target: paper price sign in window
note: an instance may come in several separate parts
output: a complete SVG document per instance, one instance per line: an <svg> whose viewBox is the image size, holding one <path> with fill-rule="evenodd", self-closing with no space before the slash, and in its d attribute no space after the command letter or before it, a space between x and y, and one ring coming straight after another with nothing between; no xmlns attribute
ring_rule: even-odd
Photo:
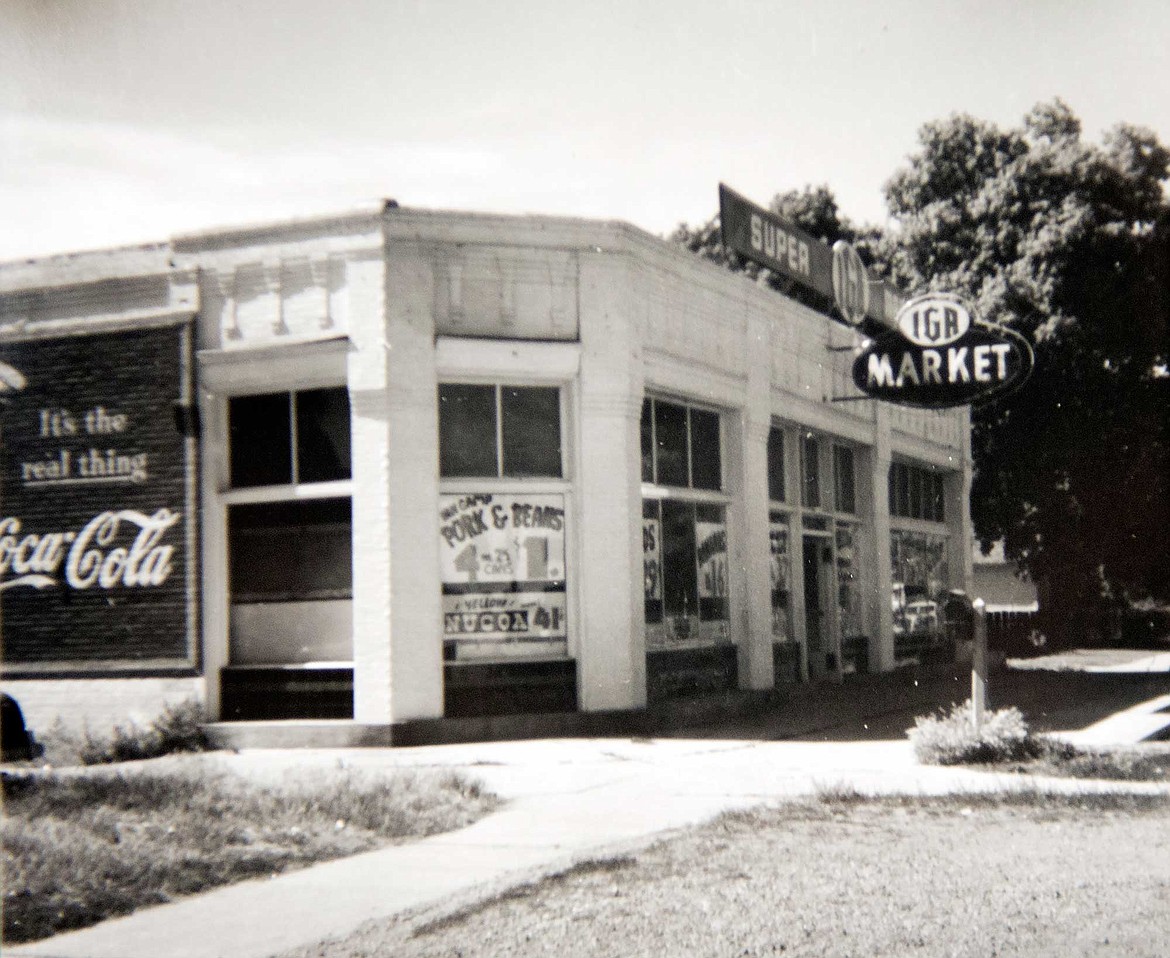
<svg viewBox="0 0 1170 958"><path fill-rule="evenodd" d="M440 555L442 582L448 584L539 582L559 582L565 579L565 515L563 494L471 494L442 496L440 503Z"/></svg>

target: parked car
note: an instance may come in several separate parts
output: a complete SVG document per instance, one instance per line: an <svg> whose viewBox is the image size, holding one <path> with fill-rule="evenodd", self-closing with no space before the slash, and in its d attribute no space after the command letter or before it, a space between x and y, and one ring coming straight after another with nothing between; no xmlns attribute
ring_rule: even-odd
<svg viewBox="0 0 1170 958"><path fill-rule="evenodd" d="M931 601L916 601L906 604L904 611L906 630L910 632L937 631L939 626L938 603Z"/></svg>

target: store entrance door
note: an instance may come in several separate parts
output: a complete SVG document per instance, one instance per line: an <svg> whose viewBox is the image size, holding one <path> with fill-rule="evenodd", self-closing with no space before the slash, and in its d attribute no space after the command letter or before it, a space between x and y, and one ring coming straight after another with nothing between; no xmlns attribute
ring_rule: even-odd
<svg viewBox="0 0 1170 958"><path fill-rule="evenodd" d="M830 537L805 534L802 540L803 585L805 605L805 628L809 681L815 682L837 673L837 664L834 648L830 610L831 592L832 549Z"/></svg>

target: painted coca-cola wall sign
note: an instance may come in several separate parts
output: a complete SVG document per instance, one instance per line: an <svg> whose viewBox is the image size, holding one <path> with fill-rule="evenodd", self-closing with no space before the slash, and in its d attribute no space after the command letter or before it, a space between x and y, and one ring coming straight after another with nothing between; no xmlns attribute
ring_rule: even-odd
<svg viewBox="0 0 1170 958"><path fill-rule="evenodd" d="M193 429L190 324L182 323L134 330L0 343L0 361L21 372L23 388L4 392L0 408L0 626L5 673L186 670L196 665L196 440Z"/></svg>
<svg viewBox="0 0 1170 958"><path fill-rule="evenodd" d="M895 329L884 332L871 341L855 360L852 372L856 388L875 398L915 407L938 409L985 401L1018 388L1031 373L1034 358L1029 343L1021 335L1005 327L982 322L957 295L933 292L907 301L897 313Z"/></svg>

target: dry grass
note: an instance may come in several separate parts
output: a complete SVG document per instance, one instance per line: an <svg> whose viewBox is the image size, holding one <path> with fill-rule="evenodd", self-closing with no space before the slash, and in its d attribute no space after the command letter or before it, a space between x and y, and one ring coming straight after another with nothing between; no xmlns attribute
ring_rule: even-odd
<svg viewBox="0 0 1170 958"><path fill-rule="evenodd" d="M2 828L4 869L3 941L28 941L221 885L363 851L391 841L454 829L470 823L492 808L496 801L472 782L455 774L399 772L384 778L362 777L352 773L323 774L299 786L260 788L235 777L193 769L162 773L150 771L4 775L5 815Z"/></svg>
<svg viewBox="0 0 1170 958"><path fill-rule="evenodd" d="M368 926L348 938L292 952L284 958L433 958L469 955L586 957L599 956L791 956L901 958L913 954L984 958L988 955L1060 955L1162 958L1170 933L1164 890L1170 885L1170 810L1164 797L1051 796L1025 791L1009 795L865 800L847 790L768 810L733 813L629 856L593 863L510 891L474 907L413 927L397 921Z"/></svg>

